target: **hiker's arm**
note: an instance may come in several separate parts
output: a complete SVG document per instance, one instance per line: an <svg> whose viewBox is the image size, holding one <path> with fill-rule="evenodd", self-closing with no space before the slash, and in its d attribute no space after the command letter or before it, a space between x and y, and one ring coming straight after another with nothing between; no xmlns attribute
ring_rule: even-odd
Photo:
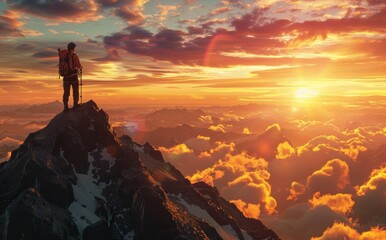
<svg viewBox="0 0 386 240"><path fill-rule="evenodd" d="M82 65L81 64L78 56L76 54L75 56L75 67L79 69L82 69Z"/></svg>

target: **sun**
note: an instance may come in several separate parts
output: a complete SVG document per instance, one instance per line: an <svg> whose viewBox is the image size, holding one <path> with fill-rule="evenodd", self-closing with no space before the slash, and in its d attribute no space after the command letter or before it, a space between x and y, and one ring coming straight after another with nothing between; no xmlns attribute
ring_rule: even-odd
<svg viewBox="0 0 386 240"><path fill-rule="evenodd" d="M314 98L318 96L318 92L312 89L308 88L300 88L296 90L294 96L297 99L307 99Z"/></svg>

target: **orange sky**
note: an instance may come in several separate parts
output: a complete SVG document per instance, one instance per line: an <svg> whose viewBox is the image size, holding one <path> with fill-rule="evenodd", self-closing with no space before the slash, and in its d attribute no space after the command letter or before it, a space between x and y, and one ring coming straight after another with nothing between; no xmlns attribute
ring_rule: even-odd
<svg viewBox="0 0 386 240"><path fill-rule="evenodd" d="M343 105L384 106L386 102L386 3L376 0L358 1L354 0L334 1L277 1L273 0L253 1L206 1L192 0L170 1L124 0L119 1L97 0L80 1L76 6L70 1L55 1L39 3L28 1L8 1L0 3L0 94L0 104L37 103L61 100L62 87L57 75L57 47L64 48L69 41L76 41L78 54L84 67L84 100L93 99L101 104L113 105L206 105L252 103L265 103L299 105L306 103L322 103Z"/></svg>

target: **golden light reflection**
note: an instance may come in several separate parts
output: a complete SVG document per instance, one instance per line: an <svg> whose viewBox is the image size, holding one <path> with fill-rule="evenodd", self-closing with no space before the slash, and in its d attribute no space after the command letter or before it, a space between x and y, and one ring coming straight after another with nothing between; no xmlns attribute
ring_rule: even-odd
<svg viewBox="0 0 386 240"><path fill-rule="evenodd" d="M119 74L121 72L121 68L120 64L116 63L109 62L111 63L104 63L98 64L98 68L99 67L101 72L110 74L114 75L115 74Z"/></svg>

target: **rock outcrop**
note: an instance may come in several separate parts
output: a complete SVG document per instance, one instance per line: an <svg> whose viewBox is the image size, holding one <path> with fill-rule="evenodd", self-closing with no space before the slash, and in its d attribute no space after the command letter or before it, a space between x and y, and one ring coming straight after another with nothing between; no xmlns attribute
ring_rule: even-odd
<svg viewBox="0 0 386 240"><path fill-rule="evenodd" d="M280 239L273 231L266 228L259 220L246 218L235 206L221 197L216 189L203 183L192 184L173 166L164 160L161 153L153 148L150 144L139 145L126 135L118 139L111 128L108 115L93 102L89 101L78 108L55 116L45 128L29 135L22 145L12 152L10 160L0 164L0 239L7 239L126 239Z"/></svg>

